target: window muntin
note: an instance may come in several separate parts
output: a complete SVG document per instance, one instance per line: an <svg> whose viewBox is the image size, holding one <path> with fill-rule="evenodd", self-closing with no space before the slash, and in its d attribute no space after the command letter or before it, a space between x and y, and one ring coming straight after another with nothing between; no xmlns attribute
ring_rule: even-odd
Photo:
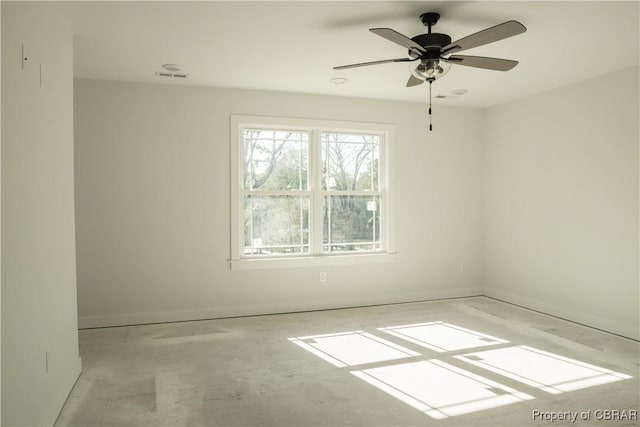
<svg viewBox="0 0 640 427"><path fill-rule="evenodd" d="M232 141L236 141L232 153L233 194L232 215L232 260L307 259L331 259L325 255L347 254L380 256L394 253L388 221L391 216L388 191L389 179L386 169L389 154L386 147L392 127L388 125L297 119L270 118L250 116L232 116ZM246 267L270 266L251 262ZM365 257L363 261L374 258Z"/></svg>

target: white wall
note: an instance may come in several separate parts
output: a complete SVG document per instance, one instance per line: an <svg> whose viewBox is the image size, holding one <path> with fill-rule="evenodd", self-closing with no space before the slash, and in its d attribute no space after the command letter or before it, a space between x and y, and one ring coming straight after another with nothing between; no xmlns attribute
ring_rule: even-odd
<svg viewBox="0 0 640 427"><path fill-rule="evenodd" d="M72 35L52 4L25 2L17 3L2 1L2 191L1 240L2 262L2 426L24 426L53 425L58 413L80 372L77 329L73 175L73 116ZM21 47L23 43L28 60L23 71L21 64ZM40 69L41 65L44 72L41 88Z"/></svg>
<svg viewBox="0 0 640 427"><path fill-rule="evenodd" d="M639 340L639 196L639 69L634 67L490 109L486 113L484 151L484 268L484 287L488 295Z"/></svg>
<svg viewBox="0 0 640 427"><path fill-rule="evenodd" d="M75 80L75 146L79 316L81 327L85 327L339 307L480 294L480 188L480 148L481 112L473 109L434 107L434 132L429 133L426 106L419 104L284 93L84 80ZM263 115L390 123L396 125L397 262L392 264L327 267L327 283L319 283L319 268L299 268L287 270L229 271L230 241L229 114Z"/></svg>
<svg viewBox="0 0 640 427"><path fill-rule="evenodd" d="M2 264L1 259L1 243L0 245L0 334L2 329L1 314L1 299L2 279L1 268ZM1 222L1 214L2 210L1 208L2 204L1 199L1 178L2 172L1 163L2 165L1 158L2 139L0 135L0 224ZM2 371L0 367L0 402L2 401L1 391L2 387L1 388L2 377L1 373ZM1 367L1 353L2 355L1 338L0 340L0 365ZM1 29L1 23L2 9L0 6L0 31ZM1 404L0 405L0 425L2 418ZM0 225L0 243L1 241L2 231ZM2 99L1 90L1 83L0 86L0 100ZM0 116L0 129L2 129L1 121L1 113ZM0 66L0 82L2 75ZM0 43L1 41L1 30L0 32Z"/></svg>

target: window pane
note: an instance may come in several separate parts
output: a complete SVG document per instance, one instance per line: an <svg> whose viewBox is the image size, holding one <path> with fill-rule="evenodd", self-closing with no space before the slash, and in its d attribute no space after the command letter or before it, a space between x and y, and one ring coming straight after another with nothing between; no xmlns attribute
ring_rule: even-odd
<svg viewBox="0 0 640 427"><path fill-rule="evenodd" d="M244 255L277 255L309 252L309 197L301 196L245 196L244 237Z"/></svg>
<svg viewBox="0 0 640 427"><path fill-rule="evenodd" d="M305 132L295 131L261 130L257 129L245 129L243 134L244 146L244 189L293 190L308 190L308 170L309 134Z"/></svg>
<svg viewBox="0 0 640 427"><path fill-rule="evenodd" d="M380 137L376 135L344 134L331 133L321 133L322 154L323 190L354 191L378 190L379 171Z"/></svg>
<svg viewBox="0 0 640 427"><path fill-rule="evenodd" d="M323 251L327 252L342 251L371 251L380 249L380 204L381 198L377 196L352 196L343 195L339 196L325 196L324 201Z"/></svg>

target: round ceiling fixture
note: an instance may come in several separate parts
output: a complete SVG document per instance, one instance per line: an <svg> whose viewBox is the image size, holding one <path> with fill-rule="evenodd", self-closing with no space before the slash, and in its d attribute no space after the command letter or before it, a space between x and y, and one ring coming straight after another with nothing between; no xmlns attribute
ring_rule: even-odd
<svg viewBox="0 0 640 427"><path fill-rule="evenodd" d="M456 95L464 95L468 93L469 91L466 89L456 89L451 91L451 94Z"/></svg>
<svg viewBox="0 0 640 427"><path fill-rule="evenodd" d="M181 69L180 65L176 64L164 64L163 63L162 68L168 71L175 72L181 71Z"/></svg>
<svg viewBox="0 0 640 427"><path fill-rule="evenodd" d="M334 78L330 79L330 82L334 84L340 85L345 84L349 81L348 80L347 78L337 77L338 78Z"/></svg>

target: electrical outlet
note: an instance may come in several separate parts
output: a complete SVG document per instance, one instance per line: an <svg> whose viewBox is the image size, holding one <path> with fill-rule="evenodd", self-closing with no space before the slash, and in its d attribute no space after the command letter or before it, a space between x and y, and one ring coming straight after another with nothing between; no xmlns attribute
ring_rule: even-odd
<svg viewBox="0 0 640 427"><path fill-rule="evenodd" d="M326 282L327 280L327 273L325 272L320 272L320 274L319 278L320 282Z"/></svg>
<svg viewBox="0 0 640 427"><path fill-rule="evenodd" d="M465 272L466 268L466 267L465 263L461 261L459 264L459 269L460 273L461 273Z"/></svg>

